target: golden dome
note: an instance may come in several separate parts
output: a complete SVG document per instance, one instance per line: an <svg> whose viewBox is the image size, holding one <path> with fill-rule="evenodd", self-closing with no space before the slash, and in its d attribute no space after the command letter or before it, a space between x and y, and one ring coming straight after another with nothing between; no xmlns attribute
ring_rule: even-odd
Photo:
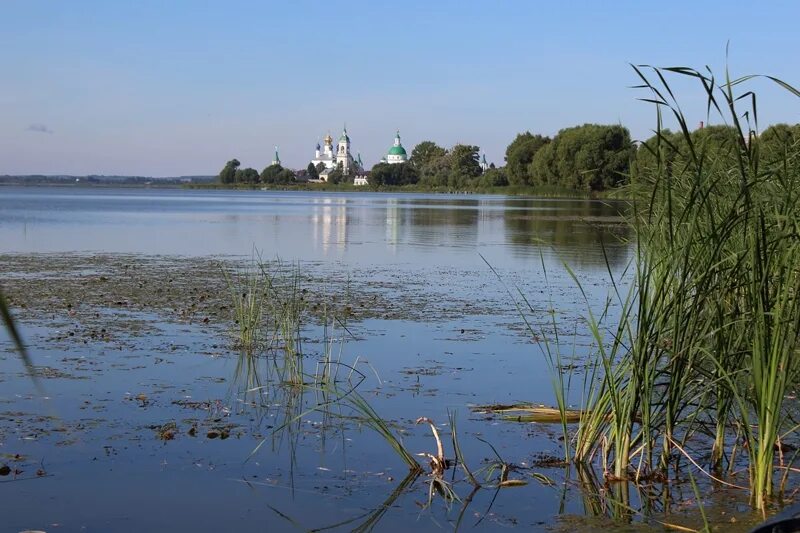
<svg viewBox="0 0 800 533"><path fill-rule="evenodd" d="M328 145L332 144L332 138L329 134L324 137L324 142L327 146Z"/></svg>

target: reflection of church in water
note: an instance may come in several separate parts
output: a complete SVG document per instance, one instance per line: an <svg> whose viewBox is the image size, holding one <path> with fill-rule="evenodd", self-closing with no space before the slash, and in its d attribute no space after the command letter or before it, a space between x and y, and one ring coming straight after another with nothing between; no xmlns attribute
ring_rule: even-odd
<svg viewBox="0 0 800 533"><path fill-rule="evenodd" d="M313 202L314 204L312 219L313 227L313 242L315 247L321 246L325 256L331 251L345 252L347 245L347 209L346 198L319 198Z"/></svg>
<svg viewBox="0 0 800 533"><path fill-rule="evenodd" d="M316 146L315 157L310 161L316 168L323 164L324 168L319 173L319 179L323 181L327 182L331 172L338 168L346 175L354 174L358 176L363 173L363 164L359 153L355 159L351 152L351 141L348 135L345 127L337 143L336 149L334 150L332 137L329 134L325 136L322 148L318 143Z"/></svg>

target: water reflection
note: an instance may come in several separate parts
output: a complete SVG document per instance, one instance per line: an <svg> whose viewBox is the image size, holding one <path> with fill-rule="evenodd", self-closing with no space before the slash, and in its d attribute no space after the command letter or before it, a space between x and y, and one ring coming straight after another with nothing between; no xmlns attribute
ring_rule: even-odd
<svg viewBox="0 0 800 533"><path fill-rule="evenodd" d="M399 240L401 220L400 211L397 198L388 198L386 204L385 229L385 239L387 247L394 255L397 251L397 247Z"/></svg>
<svg viewBox="0 0 800 533"><path fill-rule="evenodd" d="M562 200L490 196L463 196L363 193L297 193L250 191L210 191L36 188L3 187L0 205L0 252L89 252L197 255L241 255L255 248L288 260L334 260L359 266L397 264L428 266L450 266L479 265L478 252L490 248L494 266L517 271L539 258L541 250L586 267L605 269L601 241L613 266L620 266L629 254L629 247L620 240L629 236L619 218L623 204L588 200Z"/></svg>
<svg viewBox="0 0 800 533"><path fill-rule="evenodd" d="M544 209L541 202L509 199L505 202L509 209L504 212L504 223L506 239L515 254L527 256L532 247L544 245L558 255L569 259L579 265L603 264L603 248L610 265L615 268L622 266L630 256L627 241L631 237L630 230L623 223L624 205L620 203L610 203L588 200L580 200L551 202L551 206Z"/></svg>
<svg viewBox="0 0 800 533"><path fill-rule="evenodd" d="M468 246L474 247L477 241L479 214L479 209L462 207L454 208L438 208L418 207L410 210L408 237L410 241L425 245L461 247Z"/></svg>
<svg viewBox="0 0 800 533"><path fill-rule="evenodd" d="M347 228L348 218L346 199L342 198L314 198L311 218L313 242L315 247L322 250L323 254L327 256L332 249L342 253L347 250L348 236Z"/></svg>

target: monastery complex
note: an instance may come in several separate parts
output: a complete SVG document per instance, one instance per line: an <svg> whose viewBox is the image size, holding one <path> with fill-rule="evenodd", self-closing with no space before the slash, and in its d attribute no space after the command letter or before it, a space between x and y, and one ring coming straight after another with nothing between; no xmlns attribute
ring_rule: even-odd
<svg viewBox="0 0 800 533"><path fill-rule="evenodd" d="M333 139L329 134L324 137L322 146L317 142L314 156L310 162L318 169L320 182L327 182L332 172L338 168L346 175L354 175L354 185L368 185L366 174L359 152L354 158L351 149L351 140L345 127L334 148ZM380 163L396 164L408 162L408 155L401 143L399 131L395 135L393 144L385 155L381 158ZM279 160L276 152L275 160Z"/></svg>

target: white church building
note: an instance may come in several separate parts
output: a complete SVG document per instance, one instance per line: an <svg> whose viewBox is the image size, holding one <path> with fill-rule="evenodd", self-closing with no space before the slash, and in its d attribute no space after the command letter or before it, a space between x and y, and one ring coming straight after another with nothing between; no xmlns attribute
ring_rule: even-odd
<svg viewBox="0 0 800 533"><path fill-rule="evenodd" d="M353 184L358 186L369 185L360 154L354 158L351 151L351 140L345 127L334 148L333 139L329 134L324 137L322 146L317 143L314 157L310 163L319 169L319 182L328 182L331 173L339 167L344 175L354 176ZM399 131L397 131L392 145L381 159L381 163L395 164L406 163L408 159L408 155L401 142Z"/></svg>
<svg viewBox="0 0 800 533"><path fill-rule="evenodd" d="M358 174L362 172L363 167L359 153L358 158L354 158L351 152L351 141L348 135L345 127L337 143L336 149L334 151L333 140L329 133L323 140L324 144L321 148L318 142L316 147L315 156L310 162L316 167L321 164L325 167L319 173L319 180L327 182L330 175L338 166L346 176L353 173Z"/></svg>

